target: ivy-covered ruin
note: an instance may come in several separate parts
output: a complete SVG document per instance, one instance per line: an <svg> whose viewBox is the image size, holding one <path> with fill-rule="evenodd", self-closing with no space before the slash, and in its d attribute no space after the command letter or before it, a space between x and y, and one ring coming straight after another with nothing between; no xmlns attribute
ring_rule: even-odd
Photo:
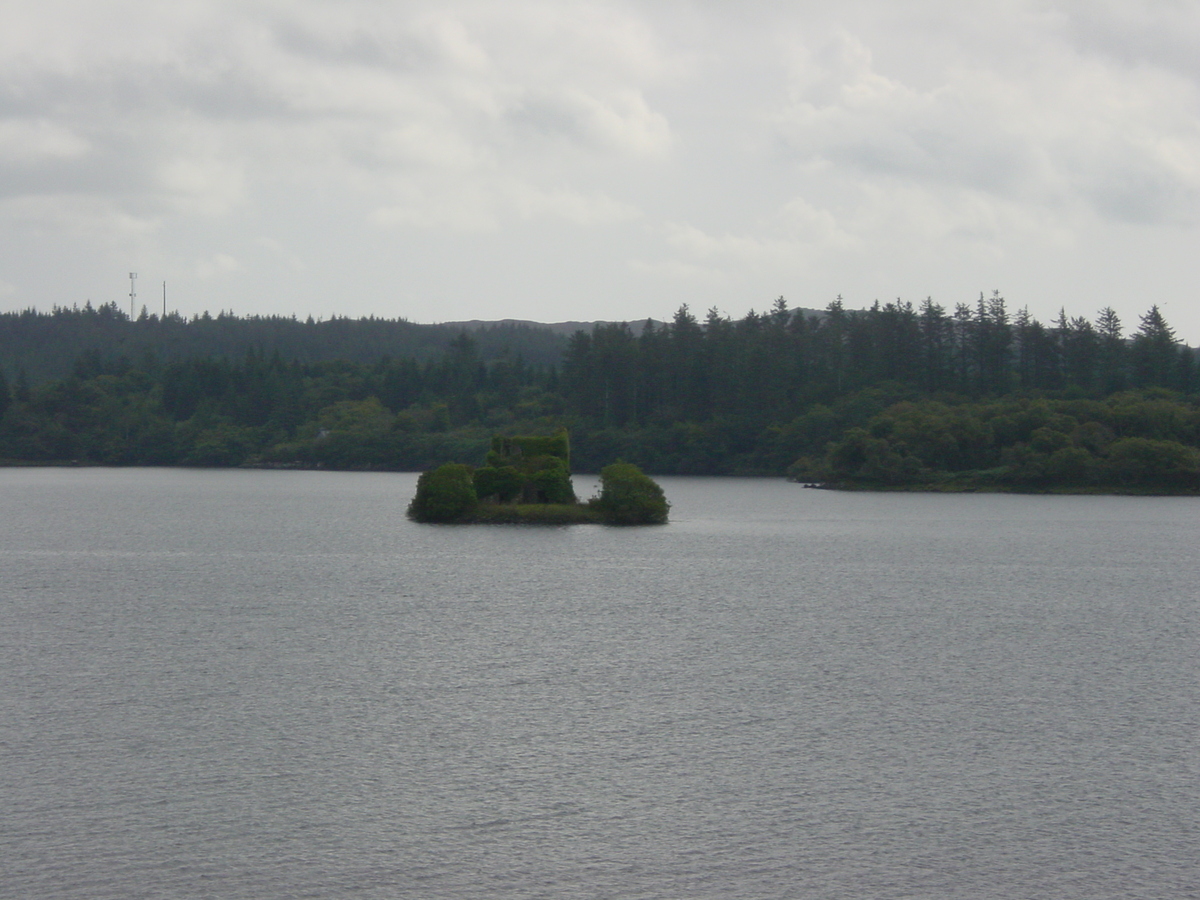
<svg viewBox="0 0 1200 900"><path fill-rule="evenodd" d="M420 475L415 496L408 509L408 516L417 522L436 523L488 522L493 523L521 522L556 524L599 522L610 524L665 524L669 507L659 486L634 466L620 462L606 467L601 471L601 494L580 504L571 482L569 436L564 428L549 436L494 436L484 466L477 468L450 462Z"/></svg>

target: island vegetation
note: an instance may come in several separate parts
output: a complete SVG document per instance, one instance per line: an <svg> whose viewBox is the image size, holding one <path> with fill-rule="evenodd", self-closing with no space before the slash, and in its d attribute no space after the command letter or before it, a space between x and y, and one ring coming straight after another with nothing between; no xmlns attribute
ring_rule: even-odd
<svg viewBox="0 0 1200 900"><path fill-rule="evenodd" d="M617 462L601 469L601 493L585 503L580 503L571 484L569 439L565 428L549 436L494 436L485 465L477 468L458 463L446 463L421 474L407 515L416 522L444 524L484 523L555 524L601 523L615 525L664 524L670 510L661 487L634 465Z"/></svg>
<svg viewBox="0 0 1200 900"><path fill-rule="evenodd" d="M1179 341L1155 305L1129 334L1111 308L1090 320L1063 314L1046 326L995 294L947 311L930 299L918 305L898 301L850 311L837 300L821 311L790 309L781 297L769 310L734 320L713 310L700 320L684 305L668 323L602 324L566 337L533 326L453 328L379 320L306 321L234 317L128 317L114 305L0 314L0 461L10 464L241 466L420 471L450 460L483 460L495 434L544 434L570 429L572 464L580 471L598 471L614 458L662 474L788 475L800 482L847 488L1200 493L1200 386L1194 350ZM507 496L506 466L485 465L485 496Z"/></svg>

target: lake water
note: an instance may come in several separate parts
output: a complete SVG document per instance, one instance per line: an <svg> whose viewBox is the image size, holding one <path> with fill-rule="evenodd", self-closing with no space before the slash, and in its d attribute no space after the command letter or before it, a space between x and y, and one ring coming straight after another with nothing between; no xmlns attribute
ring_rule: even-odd
<svg viewBox="0 0 1200 900"><path fill-rule="evenodd" d="M416 526L403 518L415 475L238 471L0 469L0 896L16 898L498 898L1200 898L1200 499L831 493L768 480L663 478L673 522L653 529Z"/></svg>

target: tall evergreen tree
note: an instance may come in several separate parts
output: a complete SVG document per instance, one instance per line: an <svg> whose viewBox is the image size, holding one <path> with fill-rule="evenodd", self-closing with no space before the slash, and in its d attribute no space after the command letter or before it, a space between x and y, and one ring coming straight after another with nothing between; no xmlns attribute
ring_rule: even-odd
<svg viewBox="0 0 1200 900"><path fill-rule="evenodd" d="M844 303L840 294L827 307L825 316L822 321L819 336L819 343L828 382L834 396L840 395L846 387L848 362L847 346L850 328L849 317L844 308Z"/></svg>
<svg viewBox="0 0 1200 900"><path fill-rule="evenodd" d="M1096 329L1098 336L1098 369L1099 387L1102 393L1113 393L1124 388L1126 384L1126 343L1123 336L1121 319L1111 307L1104 307L1097 316Z"/></svg>
<svg viewBox="0 0 1200 900"><path fill-rule="evenodd" d="M1068 319L1061 315L1060 340L1064 381L1068 385L1091 391L1096 386L1099 351L1099 339L1090 321L1082 317Z"/></svg>
<svg viewBox="0 0 1200 900"><path fill-rule="evenodd" d="M707 389L708 373L704 365L703 344L703 330L685 302L680 306L668 327L670 339L669 374L666 387L668 408L674 410L673 416L687 420L700 418L707 407Z"/></svg>
<svg viewBox="0 0 1200 900"><path fill-rule="evenodd" d="M7 380L2 366L0 366L0 420L2 420L11 402L11 395Z"/></svg>
<svg viewBox="0 0 1200 900"><path fill-rule="evenodd" d="M920 307L919 326L921 353L920 366L923 374L922 385L926 390L939 391L949 388L953 375L953 324L946 316L944 308L927 297Z"/></svg>
<svg viewBox="0 0 1200 900"><path fill-rule="evenodd" d="M1011 368L1010 359L1012 348L1012 331L1004 300L997 289L987 300L981 292L977 308L974 325L974 349L979 388L986 393L1004 393L1009 389Z"/></svg>
<svg viewBox="0 0 1200 900"><path fill-rule="evenodd" d="M1134 335L1132 349L1135 381L1139 387L1160 386L1177 388L1177 350L1174 330L1167 324L1157 305L1153 305L1141 318L1139 331Z"/></svg>
<svg viewBox="0 0 1200 900"><path fill-rule="evenodd" d="M18 370L13 390L13 399L20 403L29 403L31 399L31 390L28 377L23 367Z"/></svg>

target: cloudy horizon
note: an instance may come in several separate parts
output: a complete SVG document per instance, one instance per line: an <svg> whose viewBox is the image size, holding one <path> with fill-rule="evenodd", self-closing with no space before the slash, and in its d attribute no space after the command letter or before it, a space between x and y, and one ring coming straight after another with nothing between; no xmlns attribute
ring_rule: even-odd
<svg viewBox="0 0 1200 900"><path fill-rule="evenodd" d="M791 306L822 308L840 294L848 307L931 297L949 310L996 290L1044 322L1114 307L1130 332L1152 303L1190 344L1200 343L1197 234L1200 193L1200 6L1173 2L844 3L835 10L821 4L552 2L146 2L18 4L4 0L0 52L0 310L129 300L128 272L138 271L139 302L156 312L165 280L169 308L184 313L379 316L425 322L510 318L543 321L666 318L682 303L738 317L783 295Z"/></svg>

